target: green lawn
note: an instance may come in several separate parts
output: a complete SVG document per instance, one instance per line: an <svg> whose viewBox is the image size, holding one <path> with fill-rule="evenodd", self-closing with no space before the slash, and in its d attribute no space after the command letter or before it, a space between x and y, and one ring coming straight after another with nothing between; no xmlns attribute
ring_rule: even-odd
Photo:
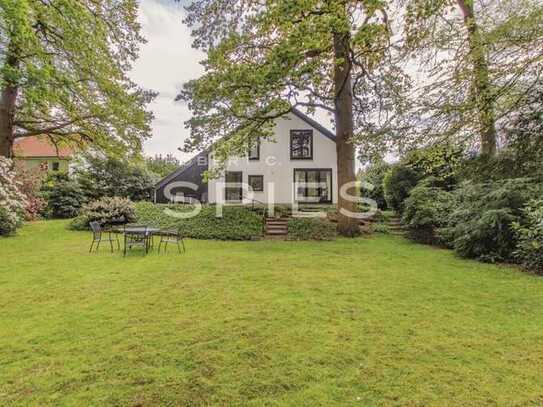
<svg viewBox="0 0 543 407"><path fill-rule="evenodd" d="M47 405L299 405L543 405L543 279L511 269L457 259L449 252L418 245L390 236L328 242L247 242L187 241L187 254L121 256L104 251L88 255L89 233L65 231L66 222L38 222L24 228L16 238L0 239L0 405L22 404Z"/></svg>

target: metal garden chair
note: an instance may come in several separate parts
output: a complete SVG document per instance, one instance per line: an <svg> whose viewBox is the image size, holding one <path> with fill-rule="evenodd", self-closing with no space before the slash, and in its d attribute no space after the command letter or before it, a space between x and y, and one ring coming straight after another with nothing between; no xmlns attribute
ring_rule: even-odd
<svg viewBox="0 0 543 407"><path fill-rule="evenodd" d="M177 230L161 230L159 234L160 235L160 239L158 247L158 252L159 254L163 243L164 243L164 250L166 253L168 243L176 243L179 253L181 253L181 249L180 242L185 253L186 250L182 234Z"/></svg>
<svg viewBox="0 0 543 407"><path fill-rule="evenodd" d="M110 231L104 231L101 226L99 222L95 221L89 223L93 234L93 239L88 253L91 253L96 242L96 246L95 250L98 251L100 243L103 241L110 242L111 252L113 252L113 242L116 242L118 250L120 250L120 243L116 234L114 234Z"/></svg>

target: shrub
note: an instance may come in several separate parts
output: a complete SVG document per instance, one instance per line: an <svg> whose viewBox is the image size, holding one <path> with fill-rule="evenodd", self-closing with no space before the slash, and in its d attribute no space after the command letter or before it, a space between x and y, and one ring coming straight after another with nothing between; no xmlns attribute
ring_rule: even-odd
<svg viewBox="0 0 543 407"><path fill-rule="evenodd" d="M376 233L385 234L389 234L390 232L388 226L384 223L377 222L373 224L371 228L371 232Z"/></svg>
<svg viewBox="0 0 543 407"><path fill-rule="evenodd" d="M14 234L16 230L21 224L21 219L13 214L8 212L4 207L0 206L0 236L5 236Z"/></svg>
<svg viewBox="0 0 543 407"><path fill-rule="evenodd" d="M522 178L482 184L466 183L455 191L455 209L448 218L448 226L442 230L442 236L455 251L462 256L492 262L513 260L513 252L517 243L513 227L514 222L522 223L524 205L541 191L541 186L529 179Z"/></svg>
<svg viewBox="0 0 543 407"><path fill-rule="evenodd" d="M454 146L444 145L437 145L411 151L402 159L401 163L415 172L421 178L431 177L436 185L448 190L457 184L458 176L458 172L464 160L464 152L462 148Z"/></svg>
<svg viewBox="0 0 543 407"><path fill-rule="evenodd" d="M329 221L318 218L291 218L288 222L288 240L333 240L336 236L336 225Z"/></svg>
<svg viewBox="0 0 543 407"><path fill-rule="evenodd" d="M380 160L379 162L375 163L370 166L362 173L361 178L362 181L370 184L372 188L367 188L363 187L361 194L362 197L373 199L376 202L379 209L384 210L388 208L383 185L385 176L392 166Z"/></svg>
<svg viewBox="0 0 543 407"><path fill-rule="evenodd" d="M25 195L24 218L29 221L37 219L47 206L47 203L42 194L41 189L47 174L46 164L34 168L26 169L24 163L20 162L15 165L17 182L19 183L19 190Z"/></svg>
<svg viewBox="0 0 543 407"><path fill-rule="evenodd" d="M401 213L404 207L404 200L408 197L411 190L417 183L419 178L418 174L410 168L401 164L396 164L388 171L384 178L383 184L385 197L389 208Z"/></svg>
<svg viewBox="0 0 543 407"><path fill-rule="evenodd" d="M517 221L513 226L518 242L515 253L514 253L516 260L529 270L543 274L543 200L532 200L524 209L525 224L523 226Z"/></svg>
<svg viewBox="0 0 543 407"><path fill-rule="evenodd" d="M402 218L402 222L407 230L408 237L418 242L429 244L441 244L438 230L446 225L447 216L453 206L453 197L450 193L440 188L433 186L430 178L419 183L411 192L409 197L405 202L405 207Z"/></svg>
<svg viewBox="0 0 543 407"><path fill-rule="evenodd" d="M74 219L70 225L72 229L86 229L91 221L96 221L103 225L114 224L121 224L133 222L136 218L135 211L135 207L133 202L126 198L112 197L105 197L89 203L83 206L80 216Z"/></svg>
<svg viewBox="0 0 543 407"><path fill-rule="evenodd" d="M196 216L182 219L179 214L186 214L196 208L191 205L165 205L140 202L136 204L136 218L138 223L143 223L162 228L172 228L177 229L186 237L198 239L235 240L251 240L262 237L263 225L262 215L245 207L233 206L227 206L223 208L223 217L216 217L216 206L202 206L200 213Z"/></svg>
<svg viewBox="0 0 543 407"><path fill-rule="evenodd" d="M42 188L43 195L47 201L47 205L45 215L49 217L60 218L71 218L78 215L82 206L86 201L86 196L83 190L78 183L66 174L55 174L48 177Z"/></svg>
<svg viewBox="0 0 543 407"><path fill-rule="evenodd" d="M22 223L26 201L24 194L20 191L19 186L16 180L16 174L13 170L13 162L6 158L0 156L0 235L6 235L13 234Z"/></svg>
<svg viewBox="0 0 543 407"><path fill-rule="evenodd" d="M78 168L76 172L76 178L90 200L95 200L107 196L111 197L116 196L128 198L134 201L149 200L153 191L154 181L152 174L142 165L135 163L131 160L127 159L105 158L97 156L93 157L88 156L85 161L85 164Z"/></svg>

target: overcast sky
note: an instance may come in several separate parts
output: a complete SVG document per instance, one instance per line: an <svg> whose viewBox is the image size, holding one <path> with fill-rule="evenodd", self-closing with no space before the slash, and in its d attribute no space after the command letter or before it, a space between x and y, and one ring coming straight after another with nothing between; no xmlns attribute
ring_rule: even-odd
<svg viewBox="0 0 543 407"><path fill-rule="evenodd" d="M179 158L183 160L190 158L187 154L179 152L177 148L183 146L183 140L188 136L188 132L184 127L183 122L190 117L190 112L184 104L173 101L183 82L200 76L203 72L199 62L204 57L199 52L191 48L190 30L182 23L183 9L181 4L172 0L141 0L140 13L140 18L147 43L142 47L139 59L135 65L131 76L140 86L157 91L159 95L150 107L156 116L152 124L153 132L153 138L145 143L144 152L149 155L173 153Z"/></svg>

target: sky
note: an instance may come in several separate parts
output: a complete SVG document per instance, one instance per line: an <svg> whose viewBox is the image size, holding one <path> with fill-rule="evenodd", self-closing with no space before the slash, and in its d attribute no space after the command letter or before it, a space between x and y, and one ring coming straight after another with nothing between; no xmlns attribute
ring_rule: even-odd
<svg viewBox="0 0 543 407"><path fill-rule="evenodd" d="M191 48L190 30L182 22L184 10L181 4L172 0L140 0L140 21L142 25L143 34L147 41L141 48L140 56L134 66L130 76L141 87L159 92L158 96L150 106L155 116L152 126L153 137L144 144L144 151L145 155L166 154L171 153L183 161L189 159L192 155L178 151L178 147L182 147L184 139L188 137L189 131L184 128L183 122L191 116L186 104L173 101L183 83L200 76L204 71L199 63L204 57L200 52Z"/></svg>

